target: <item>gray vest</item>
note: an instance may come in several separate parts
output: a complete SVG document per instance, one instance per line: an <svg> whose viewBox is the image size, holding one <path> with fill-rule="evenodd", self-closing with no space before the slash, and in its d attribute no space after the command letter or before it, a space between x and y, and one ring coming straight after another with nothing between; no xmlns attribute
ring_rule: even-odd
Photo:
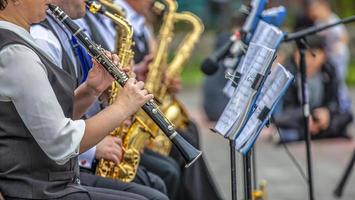
<svg viewBox="0 0 355 200"><path fill-rule="evenodd" d="M45 199L61 197L68 194L78 192L86 192L78 183L77 179L79 171L77 157L73 158L64 165L59 165L49 158L42 150L36 142L20 117L13 103L11 102L0 102L0 191L6 196L10 197L34 199ZM22 44L32 49L39 57L47 69L49 81L62 108L66 117L72 117L75 82L68 74L56 66L38 51L27 43L19 36L8 30L0 29L0 50L8 45L15 44ZM16 59L16 54L13 58Z"/></svg>

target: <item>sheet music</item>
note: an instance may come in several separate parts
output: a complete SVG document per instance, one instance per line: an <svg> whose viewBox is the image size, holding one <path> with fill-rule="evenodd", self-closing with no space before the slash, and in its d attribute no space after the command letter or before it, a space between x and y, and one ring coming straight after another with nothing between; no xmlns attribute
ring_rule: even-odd
<svg viewBox="0 0 355 200"><path fill-rule="evenodd" d="M254 143L259 134L271 115L274 109L288 88L293 79L293 75L289 72L281 65L279 64L272 72L265 82L265 83L260 93L260 95L257 101L257 106L249 119L236 139L236 143L235 148L242 153L246 154ZM262 111L268 111L265 115ZM264 116L263 120L259 117Z"/></svg>
<svg viewBox="0 0 355 200"><path fill-rule="evenodd" d="M253 37L251 42L257 43L265 46L272 49L277 49L281 43L284 37L284 34L280 29L273 25L267 23L263 21L260 21L256 30Z"/></svg>
<svg viewBox="0 0 355 200"><path fill-rule="evenodd" d="M255 43L250 43L248 51L243 64L246 69L248 69L247 73L241 76L241 80L236 90L217 123L214 129L219 133L230 138L230 139L234 139L242 126L246 120L253 105L255 101L255 97L257 93L258 88L253 88L253 84L254 86L257 81L262 81L263 76L267 73L273 61L275 50L266 47Z"/></svg>
<svg viewBox="0 0 355 200"><path fill-rule="evenodd" d="M267 47L273 49L277 49L281 43L284 37L284 33L279 29L277 27L267 23L263 21L260 21L252 39L251 43L256 43ZM223 90L224 93L230 98L232 97L236 89L231 80L229 80ZM246 68L251 64L248 63L244 64L245 60L246 59L242 59L237 68L234 72L233 75L234 77L238 72L238 74L242 74L246 72ZM249 50L250 49L248 49L247 54Z"/></svg>

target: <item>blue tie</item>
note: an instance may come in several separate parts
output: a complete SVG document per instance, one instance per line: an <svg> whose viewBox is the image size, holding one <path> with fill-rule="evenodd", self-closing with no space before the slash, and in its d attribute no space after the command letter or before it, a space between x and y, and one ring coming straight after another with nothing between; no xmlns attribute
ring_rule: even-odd
<svg viewBox="0 0 355 200"><path fill-rule="evenodd" d="M92 68L92 64L91 58L84 48L78 43L77 39L73 36L72 35L71 41L73 46L75 50L77 55L78 55L80 62L80 64L82 72L82 77L80 83L83 83L87 78L89 70Z"/></svg>

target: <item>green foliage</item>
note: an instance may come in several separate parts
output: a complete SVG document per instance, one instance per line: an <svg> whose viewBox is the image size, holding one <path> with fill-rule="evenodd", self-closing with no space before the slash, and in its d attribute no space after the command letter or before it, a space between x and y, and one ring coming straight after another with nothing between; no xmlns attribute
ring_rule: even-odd
<svg viewBox="0 0 355 200"><path fill-rule="evenodd" d="M189 59L189 60L184 66L184 70L182 74L182 82L185 87L196 87L200 85L201 85L203 79L203 75L201 71L200 70L200 66L202 62L202 61L206 58L201 55L196 55Z"/></svg>
<svg viewBox="0 0 355 200"><path fill-rule="evenodd" d="M347 80L346 81L349 86L354 87L355 85L355 60L353 60L350 64L348 70L347 76Z"/></svg>

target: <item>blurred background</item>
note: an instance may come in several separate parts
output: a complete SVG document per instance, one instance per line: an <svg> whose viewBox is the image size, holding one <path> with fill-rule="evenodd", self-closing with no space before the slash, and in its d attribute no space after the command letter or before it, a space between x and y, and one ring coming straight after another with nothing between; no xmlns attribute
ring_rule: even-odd
<svg viewBox="0 0 355 200"><path fill-rule="evenodd" d="M185 66L182 78L184 87L180 97L187 107L194 120L198 123L200 128L204 153L218 187L222 192L225 199L231 199L230 192L229 154L228 143L222 137L213 133L208 129L214 126L214 122L208 120L202 106L202 85L205 77L200 70L200 66L203 60L213 51L217 35L231 28L230 19L244 2L235 0L178 0L180 11L190 11L198 15L203 20L206 30L188 62ZM267 130L258 140L256 148L257 168L257 177L259 181L265 179L267 183L268 197L272 200L294 200L307 199L307 185L287 153L284 147L275 142L275 132ZM323 200L337 199L333 196L333 191L340 179L350 159L355 147L354 139L340 139L318 140L312 142L314 179L316 199ZM295 20L299 13L307 9L307 0L269 0L268 7L284 5L288 11L286 22L280 29L290 32L295 24ZM355 23L346 25L349 37L350 58L346 80L352 102L355 102ZM330 0L332 10L341 18L355 15L355 2L351 0ZM291 152L302 166L302 170L306 172L305 148L303 142L296 142L287 145ZM355 173L352 173L348 180L342 199L347 200L355 200ZM178 28L174 43L176 47L185 34L184 30L189 29L182 24ZM283 52L292 53L293 43L280 46ZM351 137L355 136L354 124L350 124L349 133ZM351 106L354 114L354 105ZM241 177L241 171L237 172ZM242 188L238 188L239 193Z"/></svg>
<svg viewBox="0 0 355 200"><path fill-rule="evenodd" d="M236 0L178 0L179 6L179 11L190 11L196 14L203 20L206 29L205 32L197 46L194 52L194 56L187 62L183 78L184 84L187 86L199 86L202 82L203 76L199 69L200 64L205 57L212 51L214 44L216 35L221 32L227 30L230 25L229 20L233 14L237 12L241 5L248 1ZM281 5L287 7L287 18L285 23L281 29L288 31L294 25L295 17L299 12L306 9L306 0L269 0L268 7L280 6ZM350 36L351 60L347 79L347 83L351 85L355 85L355 23L346 25L346 26ZM352 0L330 0L332 8L337 15L342 18L355 14L355 2ZM175 42L176 46L178 43L178 38Z"/></svg>

